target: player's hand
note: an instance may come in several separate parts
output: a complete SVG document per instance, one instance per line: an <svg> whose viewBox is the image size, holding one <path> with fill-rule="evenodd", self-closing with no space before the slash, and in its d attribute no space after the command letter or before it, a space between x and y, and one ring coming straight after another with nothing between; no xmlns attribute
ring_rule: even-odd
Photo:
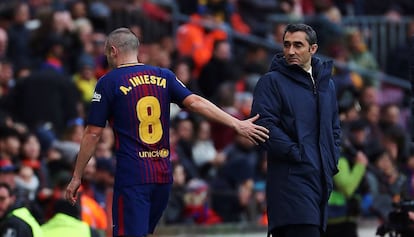
<svg viewBox="0 0 414 237"><path fill-rule="evenodd" d="M77 192L80 186L81 182L82 181L78 178L72 178L66 189L65 195L65 199L71 203L72 205L76 205L75 204L77 200Z"/></svg>
<svg viewBox="0 0 414 237"><path fill-rule="evenodd" d="M240 121L239 127L236 127L236 131L241 135L247 138L252 142L257 145L258 145L258 141L260 142L264 142L269 138L268 134L269 130L259 125L254 124L254 122L259 118L258 114L253 117L242 121Z"/></svg>

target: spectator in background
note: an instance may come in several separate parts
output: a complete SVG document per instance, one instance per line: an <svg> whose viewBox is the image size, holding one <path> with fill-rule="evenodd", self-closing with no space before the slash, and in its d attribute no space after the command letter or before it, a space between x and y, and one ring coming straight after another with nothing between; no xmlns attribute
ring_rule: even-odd
<svg viewBox="0 0 414 237"><path fill-rule="evenodd" d="M14 74L13 69L14 66L12 62L6 58L0 58L0 99L6 97L10 91L15 85L16 81L14 78Z"/></svg>
<svg viewBox="0 0 414 237"><path fill-rule="evenodd" d="M41 152L41 146L39 140L35 134L31 133L27 133L22 136L21 143L21 147L20 158L19 162L22 166L19 173L20 174L19 183L16 179L16 184L20 184L30 191L27 193L29 194L28 198L32 201L36 198L39 192L44 192L52 187L48 169L46 165L45 158Z"/></svg>
<svg viewBox="0 0 414 237"><path fill-rule="evenodd" d="M221 109L235 117L240 119L244 118L242 113L238 109L236 106L236 90L235 86L233 82L224 82L218 87L216 100L218 105ZM233 142L237 134L233 130L220 124L216 122L211 122L211 132L212 140L214 141L214 145L217 151L221 151L225 147Z"/></svg>
<svg viewBox="0 0 414 237"><path fill-rule="evenodd" d="M183 57L190 57L194 63L194 69L192 73L194 77L198 78L201 70L209 61L212 56L215 42L219 40L227 40L229 35L221 28L211 14L206 13L204 14L195 14L191 15L189 21L179 26L177 30L176 40L178 56Z"/></svg>
<svg viewBox="0 0 414 237"><path fill-rule="evenodd" d="M217 174L213 180L211 186L213 190L211 199L212 207L222 218L224 222L252 221L253 219L250 205L253 198L253 180L256 166L259 156L254 144L242 137L237 135L235 138L234 142L224 148L222 154L224 162L219 166Z"/></svg>
<svg viewBox="0 0 414 237"><path fill-rule="evenodd" d="M361 90L364 85L361 75L349 69L347 64L349 59L349 54L348 49L344 46L340 44L336 45L332 45L328 51L327 56L332 57L336 62L334 66L333 77L337 94L338 100L342 100L346 99L349 100L356 96L359 91Z"/></svg>
<svg viewBox="0 0 414 237"><path fill-rule="evenodd" d="M257 160L257 165L255 169L253 181L254 181L253 188L254 193L253 194L253 198L256 204L255 212L257 217L257 223L262 226L267 226L268 224L267 216L266 195L266 187L267 165L267 155L260 152L258 162Z"/></svg>
<svg viewBox="0 0 414 237"><path fill-rule="evenodd" d="M79 151L80 142L83 134L84 127L84 123L83 119L79 117L71 120L67 123L65 128L60 137L54 139L51 144L51 148L58 150L61 154L61 158L67 162L72 163L76 156Z"/></svg>
<svg viewBox="0 0 414 237"><path fill-rule="evenodd" d="M11 59L15 66L13 71L16 72L23 66L21 65L31 64L32 55L30 54L31 50L29 46L29 41L31 37L31 31L26 27L26 23L30 20L29 4L25 2L15 2L13 6L13 18L10 27L7 29L8 33L9 42L13 42L12 44L8 44L7 51L7 56Z"/></svg>
<svg viewBox="0 0 414 237"><path fill-rule="evenodd" d="M251 34L258 36L265 37L268 31L267 25L265 22L267 21L267 17L274 13L276 13L278 9L278 2L271 0L258 1L242 0L238 0L237 3L239 13L241 17L251 30Z"/></svg>
<svg viewBox="0 0 414 237"><path fill-rule="evenodd" d="M203 95L210 100L217 102L217 92L221 85L226 82L235 82L239 79L240 75L240 70L232 57L231 46L228 41L223 40L221 41L215 41L213 49L212 58L208 62L202 69L200 75L198 79L198 84L201 91Z"/></svg>
<svg viewBox="0 0 414 237"><path fill-rule="evenodd" d="M98 199L101 203L103 198L96 192L96 184L97 166L97 162L94 156L88 163L85 168L84 173L82 186L80 189L79 195L81 208L81 220L85 222L90 226L103 233L103 232L107 231L108 225L108 217L104 208L98 203ZM58 198L63 198L63 196L59 196ZM65 188L61 186L58 188L63 188ZM60 191L62 195L62 189Z"/></svg>
<svg viewBox="0 0 414 237"><path fill-rule="evenodd" d="M357 120L361 117L360 114L361 109L359 104L357 100L352 98L353 99L342 101L338 101L339 113L341 125L342 129L346 129L347 124L352 121Z"/></svg>
<svg viewBox="0 0 414 237"><path fill-rule="evenodd" d="M3 58L5 58L7 55L7 50L9 42L8 35L7 31L4 29L0 27L0 59Z"/></svg>
<svg viewBox="0 0 414 237"><path fill-rule="evenodd" d="M173 184L170 197L165 211L163 220L167 224L182 224L187 222L187 221L184 215L185 206L184 199L185 194L186 190L186 174L183 166L179 162L173 163Z"/></svg>
<svg viewBox="0 0 414 237"><path fill-rule="evenodd" d="M211 136L211 126L208 120L202 120L197 123L197 129L193 145L192 146L192 154L193 160L198 169L201 178L205 180L209 180L216 175L217 168L225 161L221 155L219 154L214 146L213 140Z"/></svg>
<svg viewBox="0 0 414 237"><path fill-rule="evenodd" d="M106 233L112 235L112 216L113 192L115 172L116 161L113 157L109 159L101 157L96 158L96 170L94 180L95 185L94 186L94 200L102 207L105 212L105 214L107 221L107 227L105 230Z"/></svg>
<svg viewBox="0 0 414 237"><path fill-rule="evenodd" d="M234 106L240 113L242 118L243 117L248 117L251 111L251 107L253 99L253 93L251 92L237 92L235 95L235 106Z"/></svg>
<svg viewBox="0 0 414 237"><path fill-rule="evenodd" d="M339 172L334 177L334 188L328 202L328 223L326 233L322 236L329 237L358 237L358 227L357 221L360 214L360 204L361 194L358 190L362 183L365 175L366 168L368 165L368 158L364 152L360 150L344 149L338 162L338 168Z"/></svg>
<svg viewBox="0 0 414 237"><path fill-rule="evenodd" d="M253 179L255 172L255 168L259 159L259 153L254 144L242 137L237 134L233 142L225 147L222 151L224 158L225 162L220 166L219 171L219 179L226 182L229 186L235 190L238 186L244 182L249 179Z"/></svg>
<svg viewBox="0 0 414 237"><path fill-rule="evenodd" d="M81 143L81 139L83 135L85 124L84 119L79 117L68 121L65 130L61 137L60 141L64 143L66 142L70 143L74 143L79 145Z"/></svg>
<svg viewBox="0 0 414 237"><path fill-rule="evenodd" d="M358 95L358 100L361 108L363 108L370 104L379 104L380 90L376 87L373 85L364 85L363 89L362 87L359 94Z"/></svg>
<svg viewBox="0 0 414 237"><path fill-rule="evenodd" d="M95 198L95 185L96 165L97 162L95 157L92 157L87 164L84 171L83 178L83 183L81 188L83 196L84 195L86 195L92 198ZM70 163L73 164L73 163L74 162Z"/></svg>
<svg viewBox="0 0 414 237"><path fill-rule="evenodd" d="M100 237L101 235L97 232L95 228L89 226L87 223L80 220L80 205L72 205L67 201L63 199L55 201L53 211L53 216L45 223L41 225L41 229L44 237L54 237L58 236L63 237L68 236L81 236Z"/></svg>
<svg viewBox="0 0 414 237"><path fill-rule="evenodd" d="M44 214L42 208L38 204L36 200L29 200L28 195L28 191L21 186L17 184L18 174L19 168L20 170L20 165L13 164L11 160L5 159L0 159L0 182L9 185L13 192L13 196L14 201L17 206L23 206L27 207L40 224L44 219Z"/></svg>
<svg viewBox="0 0 414 237"><path fill-rule="evenodd" d="M379 141L379 140L382 135L382 130L379 123L381 117L380 116L380 105L379 105L375 103L374 103L366 105L360 112L361 116L361 119L365 121L369 130L368 140L371 141Z"/></svg>
<svg viewBox="0 0 414 237"><path fill-rule="evenodd" d="M71 16L73 20L75 20L88 17L88 7L86 3L82 1L78 0L77 0L67 3L67 9L70 13Z"/></svg>
<svg viewBox="0 0 414 237"><path fill-rule="evenodd" d="M286 26L286 23L275 23L272 27L270 38L270 42L271 42L275 43L278 47L279 48L278 51L282 52L283 36L284 30Z"/></svg>
<svg viewBox="0 0 414 237"><path fill-rule="evenodd" d="M403 173L407 178L407 189L408 197L410 197L412 199L414 196L414 144L411 143L408 150L407 159L403 166L402 165L401 170Z"/></svg>
<svg viewBox="0 0 414 237"><path fill-rule="evenodd" d="M25 194L25 195L29 201L34 201L39 188L39 180L37 176L36 176L32 167L26 165L22 165L19 169L18 173L15 179L16 185L16 187L22 189Z"/></svg>
<svg viewBox="0 0 414 237"><path fill-rule="evenodd" d="M95 151L94 156L97 157L106 159L110 159L114 158L113 149L113 147L109 146L107 143L103 142L99 142Z"/></svg>
<svg viewBox="0 0 414 237"><path fill-rule="evenodd" d="M8 127L0 127L0 155L2 160L8 160L12 162L16 162L19 160L19 156L21 147L21 143L20 138L21 135L16 129Z"/></svg>
<svg viewBox="0 0 414 237"><path fill-rule="evenodd" d="M100 142L104 143L109 148L114 149L115 143L115 138L114 133L110 126L106 126L104 129L103 133L101 137ZM100 157L99 155L98 157Z"/></svg>
<svg viewBox="0 0 414 237"><path fill-rule="evenodd" d="M210 225L222 223L222 219L212 208L209 203L209 198L210 188L208 184L201 179L192 179L187 183L186 188L186 192L184 198L185 207L184 208L184 214L185 218L193 223L204 225Z"/></svg>
<svg viewBox="0 0 414 237"><path fill-rule="evenodd" d="M29 209L20 203L16 202L16 197L11 186L6 183L0 183L0 224L0 236L8 236L11 234L16 237L42 237L43 235L41 228L38 222L31 213Z"/></svg>
<svg viewBox="0 0 414 237"><path fill-rule="evenodd" d="M78 64L77 72L73 76L73 80L75 85L79 91L81 96L82 102L84 106L85 112L87 111L93 97L93 92L95 87L98 80L95 75L95 65L94 58L88 54L84 54L79 57Z"/></svg>
<svg viewBox="0 0 414 237"><path fill-rule="evenodd" d="M20 195L25 193L20 190L20 189L16 187L16 181L15 183L16 177L16 171L17 173L19 167L13 163L12 162L11 160L7 159L1 159L0 162L0 183L7 183L7 185L9 185L12 190L14 190L17 197L18 202L22 202L26 201L25 197L26 196Z"/></svg>
<svg viewBox="0 0 414 237"><path fill-rule="evenodd" d="M108 64L106 60L104 44L105 44L106 36L103 32L95 31L92 35L92 46L91 55L94 59L95 69L95 77L99 79L102 76L108 71Z"/></svg>
<svg viewBox="0 0 414 237"><path fill-rule="evenodd" d="M31 51L32 56L33 64L32 66L37 67L40 65L46 53L48 45L44 43L50 35L54 27L53 24L53 11L50 9L43 9L37 13L34 17L41 23L38 28L32 31L31 36L29 39L29 43Z"/></svg>
<svg viewBox="0 0 414 237"><path fill-rule="evenodd" d="M197 80L193 75L192 72L194 67L192 59L187 57L181 57L183 58L179 58L173 63L172 68L172 70L182 82L185 86L195 93L200 95L202 94L198 85Z"/></svg>
<svg viewBox="0 0 414 237"><path fill-rule="evenodd" d="M372 167L368 170L367 177L370 193L372 196L372 203L370 207L371 213L377 216L382 221L387 220L389 214L393 209L392 203L409 199L407 185L407 178L399 169L395 161L387 150L382 148L379 148L376 153L371 156L370 161Z"/></svg>
<svg viewBox="0 0 414 237"><path fill-rule="evenodd" d="M194 140L195 134L195 124L194 117L189 113L185 111L182 111L173 119L172 123L173 129L177 137L176 138L177 140L173 149L176 154L178 158L178 162L183 165L186 175L186 179L200 178L200 173L194 161L192 154L192 148Z"/></svg>
<svg viewBox="0 0 414 237"><path fill-rule="evenodd" d="M78 94L76 87L70 79L59 73L54 70L35 70L28 77L19 81L7 97L5 107L12 115L17 122L22 122L27 125L29 129L34 130L45 124L49 123L53 126L53 131L57 137L61 136L68 121L78 117L77 105L80 100Z"/></svg>
<svg viewBox="0 0 414 237"><path fill-rule="evenodd" d="M388 127L383 130L383 135L381 138L381 142L382 146L386 149L393 161L397 166L399 168L406 162L408 149L409 148L408 144L410 140L408 138L409 134L407 134L405 130L399 126L393 125Z"/></svg>
<svg viewBox="0 0 414 237"><path fill-rule="evenodd" d="M253 179L249 178L250 179L247 179L239 185L237 192L238 209L236 211L236 217L235 219L242 223L250 223L256 220L255 217L256 211L255 213L254 207L255 209L254 202L254 184Z"/></svg>
<svg viewBox="0 0 414 237"><path fill-rule="evenodd" d="M365 120L361 119L356 119L358 120L351 121L344 127L342 141L341 145L344 152L349 156L354 156L359 151L363 152L366 156L370 156L375 152L377 148L381 146L380 142L380 138L371 139L370 135L369 124Z"/></svg>
<svg viewBox="0 0 414 237"><path fill-rule="evenodd" d="M321 54L328 54L330 48L335 45L341 44L344 36L344 31L343 27L341 23L341 16L337 8L333 5L331 1L323 0L315 1L315 15L311 17L307 23L314 28L317 33L318 31L318 41L319 49L318 49Z"/></svg>
<svg viewBox="0 0 414 237"><path fill-rule="evenodd" d="M380 107L380 116L379 123L380 127L384 130L392 126L396 126L400 127L404 129L407 127L403 125L402 119L400 106L397 105L399 104L393 103L387 103L389 104L385 104Z"/></svg>
<svg viewBox="0 0 414 237"><path fill-rule="evenodd" d="M39 27L33 31L30 43L33 56L36 60L34 68L40 67L43 63L44 66L53 68L58 70L62 70L69 75L73 74L76 70L77 62L77 57L80 56L84 49L79 36L74 29L76 29L72 18L68 11L54 11L49 8L45 8L40 11L37 17L41 23Z"/></svg>
<svg viewBox="0 0 414 237"><path fill-rule="evenodd" d="M57 35L52 35L47 39L46 43L47 45L46 52L41 62L40 67L43 70L55 70L57 73L65 75L69 75L68 69L65 64L67 62L64 60L65 52L65 44L64 39Z"/></svg>
<svg viewBox="0 0 414 237"><path fill-rule="evenodd" d="M351 28L346 30L345 35L345 41L347 45L349 52L349 61L348 63L352 66L357 67L363 69L374 71L378 70L379 66L377 61L374 56L369 50L367 46L363 35L359 28ZM378 86L379 82L377 78L376 79L372 73L369 73L362 75L364 80L364 85L371 85Z"/></svg>
<svg viewBox="0 0 414 237"><path fill-rule="evenodd" d="M102 208L106 209L109 205L105 202L108 200L108 191L112 190L114 183L115 171L116 162L114 158L109 158L98 157L96 160L96 170L94 176L94 198Z"/></svg>
<svg viewBox="0 0 414 237"><path fill-rule="evenodd" d="M73 28L74 35L79 39L79 40L82 47L82 52L79 53L83 54L81 53L91 54L93 48L92 41L92 36L94 29L92 23L89 19L90 18L79 18L73 21L74 30Z"/></svg>
<svg viewBox="0 0 414 237"><path fill-rule="evenodd" d="M240 60L243 65L242 68L244 75L241 76L236 83L237 91L240 92L246 92L253 93L256 84L260 76L267 71L268 67L269 54L268 50L264 47L253 45L248 48L244 56L243 54L243 59Z"/></svg>

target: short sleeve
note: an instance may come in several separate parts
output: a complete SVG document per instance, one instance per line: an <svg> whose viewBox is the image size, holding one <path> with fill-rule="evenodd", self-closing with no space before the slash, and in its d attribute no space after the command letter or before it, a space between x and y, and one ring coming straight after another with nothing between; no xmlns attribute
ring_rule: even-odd
<svg viewBox="0 0 414 237"><path fill-rule="evenodd" d="M192 93L176 76L173 72L169 70L165 70L165 72L164 72L169 83L169 92L171 96L171 100L172 102L177 104L182 107L182 101L188 96L192 94Z"/></svg>
<svg viewBox="0 0 414 237"><path fill-rule="evenodd" d="M105 127L108 119L111 113L111 105L113 101L114 95L114 91L111 87L111 82L109 77L103 76L98 82L95 88L93 96L89 110L89 114L87 124L89 124L101 127Z"/></svg>

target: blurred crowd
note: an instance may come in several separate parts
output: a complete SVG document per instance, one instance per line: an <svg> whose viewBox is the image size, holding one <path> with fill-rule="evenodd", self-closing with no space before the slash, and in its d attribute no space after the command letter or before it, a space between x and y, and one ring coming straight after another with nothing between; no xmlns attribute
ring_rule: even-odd
<svg viewBox="0 0 414 237"><path fill-rule="evenodd" d="M109 69L106 61L104 45L107 34L116 27L129 27L140 39L139 62L170 68L184 84L194 92L204 96L229 113L241 119L249 117L253 91L258 78L268 70L269 62L278 49L269 49L263 46L230 40L229 31L256 36L279 45L282 41L284 23L270 24L267 18L273 14L283 14L296 19L306 16L309 25L313 26L318 34L319 54L335 59L336 64L333 75L336 86L343 132L343 157L352 165L359 163L366 167L363 178L357 182L354 194L358 199L359 215L383 218L392 207L392 202L404 199L412 199L414 194L414 147L411 143L410 104L410 92L377 79L374 74L362 75L349 69L349 64L375 71L378 70L408 80L408 52L412 45L409 39L390 54L386 68L382 68L365 43L364 35L359 28L346 28L341 23L341 16L379 15L395 21L414 12L414 2L407 0L382 1L366 0L337 1L333 0L184 0L180 1L122 0L117 1L77 0L28 0L0 2L0 181L7 182L18 191L18 200L30 206L40 224L51 218L51 203L60 198L70 178L96 83ZM171 104L172 125L170 129L171 157L174 169L174 183L169 205L163 218L164 224L211 224L231 222L253 222L266 226L266 156L247 140L238 136L229 128L208 121ZM113 153L115 141L111 128L107 126L106 131L85 172L81 195L81 220L109 235L111 231L110 208L116 158ZM174 30L170 4L175 4L181 13L189 17ZM407 29L407 36L414 34L414 22Z"/></svg>

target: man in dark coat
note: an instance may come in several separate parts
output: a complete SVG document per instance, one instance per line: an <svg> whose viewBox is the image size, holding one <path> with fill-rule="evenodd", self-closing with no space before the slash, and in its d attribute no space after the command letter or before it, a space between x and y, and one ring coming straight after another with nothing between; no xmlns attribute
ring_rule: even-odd
<svg viewBox="0 0 414 237"><path fill-rule="evenodd" d="M286 27L283 39L283 55L276 55L273 60L270 71L261 77L255 88L252 110L252 114L261 114L257 123L269 129L270 138L260 146L267 151L268 161L267 189L268 227L268 233L275 237L296 237L301 236L318 237L326 230L327 202L333 186L332 178L337 172L341 134L334 83L331 79L332 62L324 62L313 56L316 52L318 47L315 31L309 26L304 24L291 24Z"/></svg>

